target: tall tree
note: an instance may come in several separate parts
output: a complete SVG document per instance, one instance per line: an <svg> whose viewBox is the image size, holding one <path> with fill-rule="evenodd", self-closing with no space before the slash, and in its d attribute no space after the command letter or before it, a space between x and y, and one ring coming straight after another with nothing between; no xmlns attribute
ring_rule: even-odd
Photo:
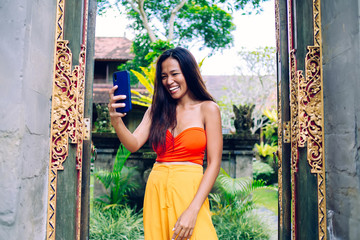
<svg viewBox="0 0 360 240"><path fill-rule="evenodd" d="M129 25L134 30L136 35L132 50L135 54L135 58L131 66L148 66L160 52L175 45L189 46L189 44L199 43L203 46L214 50L214 51L228 48L232 45L233 37L231 32L236 28L232 21L232 12L238 10L249 13L244 9L248 6L257 11L261 10L260 3L267 0L150 0L98 0L98 13L101 14L111 7L117 7L121 14L126 14L131 21Z"/></svg>
<svg viewBox="0 0 360 240"><path fill-rule="evenodd" d="M276 72L275 49L274 47L260 47L255 50L250 51L250 50L243 49L238 53L240 62L242 63L238 68L240 74L237 80L233 81L227 81L224 90L226 90L226 95L222 96L220 100L223 125L224 128L228 128L234 131L232 120L229 116L233 115L233 105L250 105L254 104L256 106L252 115L254 121L254 125L251 130L254 133L263 126L265 118L263 113L265 109L274 109L276 105Z"/></svg>

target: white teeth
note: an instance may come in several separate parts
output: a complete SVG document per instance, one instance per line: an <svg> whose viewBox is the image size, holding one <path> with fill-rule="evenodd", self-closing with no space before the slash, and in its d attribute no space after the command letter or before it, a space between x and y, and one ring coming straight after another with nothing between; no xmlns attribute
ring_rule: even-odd
<svg viewBox="0 0 360 240"><path fill-rule="evenodd" d="M179 88L179 86L174 87L168 89L171 91L173 91Z"/></svg>

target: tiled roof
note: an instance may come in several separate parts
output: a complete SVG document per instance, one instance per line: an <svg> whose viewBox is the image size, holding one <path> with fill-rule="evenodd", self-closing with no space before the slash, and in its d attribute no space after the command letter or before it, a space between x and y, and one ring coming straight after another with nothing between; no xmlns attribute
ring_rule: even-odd
<svg viewBox="0 0 360 240"><path fill-rule="evenodd" d="M95 50L94 59L99 60L125 60L125 61L133 58L133 54L130 53L130 49L131 47L132 41L126 38L122 37L96 37L95 40Z"/></svg>
<svg viewBox="0 0 360 240"><path fill-rule="evenodd" d="M209 91L212 96L218 101L223 96L226 91L227 90L224 90L225 87L229 85L227 84L232 81L235 81L240 76L232 75L227 76L217 75L204 75L202 76L208 91Z"/></svg>

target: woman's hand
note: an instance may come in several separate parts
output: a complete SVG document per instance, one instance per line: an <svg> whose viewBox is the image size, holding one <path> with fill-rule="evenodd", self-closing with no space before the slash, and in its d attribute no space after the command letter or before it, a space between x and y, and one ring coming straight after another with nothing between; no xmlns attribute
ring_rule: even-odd
<svg viewBox="0 0 360 240"><path fill-rule="evenodd" d="M192 210L191 211L188 207L182 214L178 219L173 229L174 233L172 237L172 240L187 240L191 238L195 225L198 213L198 211Z"/></svg>
<svg viewBox="0 0 360 240"><path fill-rule="evenodd" d="M114 96L114 91L119 87L116 85L109 90L109 96L110 98L108 106L110 118L111 118L111 122L112 124L116 122L116 120L118 120L123 117L126 116L126 113L120 113L116 111L117 108L121 108L125 107L125 103L116 103L117 101L126 99L126 95L122 95Z"/></svg>

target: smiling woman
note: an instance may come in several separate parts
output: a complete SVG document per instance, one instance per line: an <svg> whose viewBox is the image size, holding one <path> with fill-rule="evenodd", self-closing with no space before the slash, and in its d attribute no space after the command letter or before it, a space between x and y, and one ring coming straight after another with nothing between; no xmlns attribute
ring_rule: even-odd
<svg viewBox="0 0 360 240"><path fill-rule="evenodd" d="M200 73L198 65L190 52L184 48L178 47L165 51L159 58L156 65L156 75L152 105L147 111L141 123L133 133L128 130L121 119L125 115L116 112L115 108L122 107L114 103L124 96L114 96L115 87L110 90L110 97L109 110L112 123L120 140L126 148L133 152L138 150L148 139L158 156L149 177L146 187L144 205L144 231L146 240L165 239L217 239L215 230L212 221L207 197L214 183L220 169L222 153L222 137L220 113L219 108L206 89ZM205 150L207 154L207 167L204 173L202 168Z"/></svg>

